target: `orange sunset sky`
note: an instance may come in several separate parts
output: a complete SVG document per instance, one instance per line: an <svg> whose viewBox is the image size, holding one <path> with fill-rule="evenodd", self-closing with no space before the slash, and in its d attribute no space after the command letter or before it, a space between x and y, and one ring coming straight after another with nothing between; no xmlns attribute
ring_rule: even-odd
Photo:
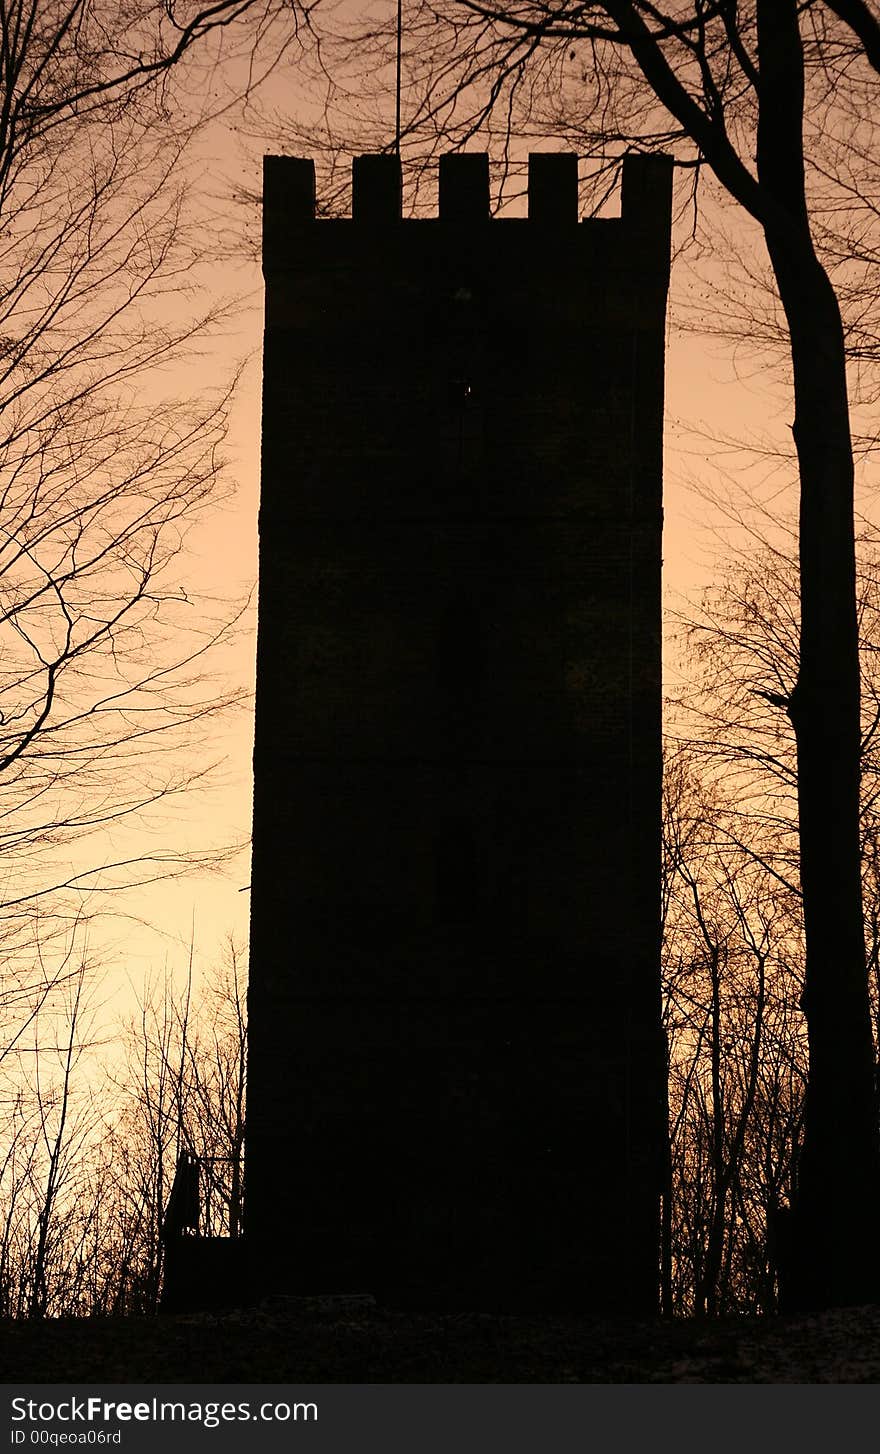
<svg viewBox="0 0 880 1454"><path fill-rule="evenodd" d="M711 315L713 278L718 281L720 262L704 251L697 268L688 252L673 267L668 329L665 477L664 594L667 617L667 681L678 675L673 616L711 582L726 541L742 544L746 538L728 513L703 498L707 492L734 500L734 515L748 496L793 503L794 463L788 458L764 459L725 441L769 442L775 450L788 454L790 407L782 373L726 343L680 327L697 306L704 316ZM146 841L199 848L237 842L245 846L220 872L195 872L126 893L123 917L110 918L92 937L106 964L106 1009L121 1012L145 977L168 966L178 975L184 973L191 937L195 945L197 971L210 966L230 932L242 943L247 934L251 789L252 711L246 709L224 724L215 724L202 745L207 760L220 760L210 787L167 806L151 818ZM227 483L234 486L232 497L195 527L180 572L187 590L240 599L256 581L260 422L261 280L252 243L259 235L259 206L240 201L242 193L259 191L262 149L258 139L243 140L233 115L215 122L201 141L201 185L228 206L233 231L241 235L228 260L202 270L201 284L209 292L240 295L242 302L237 328L211 340L198 366L208 384L217 383L245 356L249 357L234 403L227 449ZM216 655L212 670L239 685L253 686L256 611L251 609L235 642ZM298 104L296 65L292 62L272 77L269 96L292 112ZM107 857L138 849L145 829L130 822L115 832ZM674 242L678 250L687 242L694 216L680 192ZM189 368L181 372L180 387L192 390L194 374ZM869 480L862 479L862 506L869 497ZM728 215L724 226L745 226ZM559 144L548 136L548 150Z"/></svg>

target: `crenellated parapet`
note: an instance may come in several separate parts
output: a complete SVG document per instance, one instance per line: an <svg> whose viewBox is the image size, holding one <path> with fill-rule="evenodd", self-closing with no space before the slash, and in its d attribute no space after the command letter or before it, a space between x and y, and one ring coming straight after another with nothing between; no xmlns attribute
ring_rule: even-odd
<svg viewBox="0 0 880 1454"><path fill-rule="evenodd" d="M453 153L442 156L439 163L439 205L437 218L403 219L402 212L401 162L395 155L371 154L352 159L352 217L318 220L323 234L334 228L356 238L377 230L403 229L410 247L416 234L450 236L451 229L489 230L482 235L486 246L500 246L529 234L545 246L550 235L585 244L604 237L616 248L624 247L618 262L623 266L639 263L668 276L669 258L672 160L668 156L632 155L622 159L621 218L579 219L578 157L573 153L530 153L528 161L527 217L492 218L490 211L489 159L485 153ZM316 221L316 170L311 159L283 156L264 157L263 259L266 272L290 266L292 237L304 226Z"/></svg>

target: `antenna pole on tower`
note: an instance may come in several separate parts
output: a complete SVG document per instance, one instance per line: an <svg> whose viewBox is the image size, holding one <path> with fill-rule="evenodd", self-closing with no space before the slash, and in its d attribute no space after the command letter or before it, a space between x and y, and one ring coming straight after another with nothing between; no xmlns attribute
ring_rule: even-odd
<svg viewBox="0 0 880 1454"><path fill-rule="evenodd" d="M396 55L396 111L395 134L395 147L398 158L400 157L401 139L401 88L402 66L402 0L397 0L397 32Z"/></svg>

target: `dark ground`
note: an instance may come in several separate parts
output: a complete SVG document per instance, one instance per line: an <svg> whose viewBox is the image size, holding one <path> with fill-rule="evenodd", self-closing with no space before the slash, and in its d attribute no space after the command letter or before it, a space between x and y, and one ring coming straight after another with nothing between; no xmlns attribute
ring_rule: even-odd
<svg viewBox="0 0 880 1454"><path fill-rule="evenodd" d="M377 1306L368 1298L276 1298L250 1309L219 1314L182 1315L152 1319L76 1320L0 1324L0 1375L6 1383L48 1382L445 1383L880 1383L880 1306L837 1311L813 1317L641 1323L570 1317L402 1313Z"/></svg>

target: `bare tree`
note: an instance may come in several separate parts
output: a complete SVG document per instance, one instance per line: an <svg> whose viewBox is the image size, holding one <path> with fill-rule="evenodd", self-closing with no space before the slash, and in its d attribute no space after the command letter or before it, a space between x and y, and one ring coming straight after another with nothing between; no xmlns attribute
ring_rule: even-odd
<svg viewBox="0 0 880 1454"><path fill-rule="evenodd" d="M146 987L139 1015L127 1025L127 1071L114 1082L118 1105L108 1107L101 1149L105 1170L100 1183L113 1191L93 1213L101 1229L95 1252L101 1270L101 1306L110 1311L155 1311L159 1305L164 1267L163 1221L180 1152L198 1160L200 1183L200 1232L204 1235L237 1237L241 1231L243 1208L242 1168L246 1091L246 1014L241 952L230 939L222 962L210 973L201 989L194 992L191 969L177 991L168 977Z"/></svg>
<svg viewBox="0 0 880 1454"><path fill-rule="evenodd" d="M690 666L672 715L679 744L669 759L665 821L669 878L667 925L667 994L671 1021L687 1024L688 996L700 1007L701 1043L679 1037L671 1069L672 1101L681 1109L689 1101L684 1121L676 1121L674 1193L681 1199L689 1183L684 1157L701 1116L694 1118L697 1053L707 1056L717 1012L712 958L722 956L729 986L741 985L732 949L742 937L728 864L761 891L761 919L774 925L761 1017L757 999L750 1010L752 1027L765 1020L753 1114L741 1147L736 1183L751 1185L752 1216L741 1214L741 1229L759 1229L753 1252L754 1275L768 1289L786 1255L790 1202L797 1185L796 1149L800 1141L801 1083L806 1067L796 989L802 978L797 850L797 748L785 705L798 672L797 571L786 552L754 532L748 547L725 562L701 608L683 622ZM871 976L869 999L878 1055L878 981L877 787L880 681L877 676L878 608L876 549L873 532L863 529L859 543L858 608L862 655L861 830L865 933ZM748 1035L727 1002L727 1054L740 1055ZM696 1183L707 1197L715 1184L707 1155Z"/></svg>
<svg viewBox="0 0 880 1454"><path fill-rule="evenodd" d="M235 630L236 607L199 598L184 582L188 530L224 492L222 449L235 368L221 378L204 363L232 309L225 301L201 302L199 269L211 256L210 218L195 204L195 145L208 118L300 44L310 25L307 12L282 0L218 0L211 4L148 0L0 0L0 738L0 1108L4 1133L2 1266L22 1268L16 1306L42 1312L52 1307L52 1260L63 1212L68 1250L77 1214L61 1185L72 1176L80 1121L67 1112L80 1037L69 996L82 986L89 920L120 888L180 870L197 860L165 836L125 853L115 848L115 826L199 782L210 766L204 745L206 720L247 695L223 680L208 653ZM66 1072L50 1084L30 1073L52 1044L68 1046Z"/></svg>
<svg viewBox="0 0 880 1454"><path fill-rule="evenodd" d="M247 1027L244 956L230 936L220 966L202 994L196 1019L189 1034L183 1088L187 1145L201 1163L204 1233L239 1238L243 1229Z"/></svg>
<svg viewBox="0 0 880 1454"><path fill-rule="evenodd" d="M193 987L192 963L179 986L167 975L146 985L138 1013L125 1029L125 1065L98 1084L84 1063L93 1024L87 1000L88 965L80 965L53 1023L55 1043L43 1041L38 1020L21 1052L15 1103L3 1106L4 1150L0 1163L0 1315L8 1317L77 1316L155 1313L159 1305L164 1273L163 1223L178 1158L182 1150L199 1160L202 1235L240 1236L243 1210L242 1162L245 1124L246 1015L241 952L231 940L221 963L207 975L200 990Z"/></svg>
<svg viewBox="0 0 880 1454"><path fill-rule="evenodd" d="M788 1209L793 1194L796 1156L801 1139L806 1060L802 1016L790 1007L802 969L802 944L796 905L758 853L746 846L738 804L701 778L699 756L682 747L667 759L664 802L664 1016L670 1056L670 1204L666 1222L667 1310L708 1315L734 1311L767 1311L775 1308L780 1270L772 1242L780 1211Z"/></svg>
<svg viewBox="0 0 880 1454"><path fill-rule="evenodd" d="M246 694L208 676L206 656L236 625L231 603L199 600L183 584L188 529L224 492L221 450L234 377L207 376L204 360L214 330L231 316L228 302L199 303L199 268L211 252L206 212L190 204L195 182L190 151L208 117L235 94L222 68L247 59L244 85L251 85L299 41L303 11L269 0L222 0L210 5L99 0L19 0L0 4L0 718L0 905L2 1044L8 1045L63 982L98 899L121 886L178 870L186 857L166 840L156 849L113 857L111 825L198 781L206 770L203 720ZM182 397L171 368L194 379L191 397Z"/></svg>
<svg viewBox="0 0 880 1454"><path fill-rule="evenodd" d="M83 959L67 979L52 1017L34 1016L13 1053L16 1062L15 1097L0 1106L5 1149L0 1171L0 1206L3 1215L0 1242L0 1303L6 1316L41 1317L77 1306L78 1267L77 1230L88 1223L81 1213L91 1199L88 1172L95 1129L100 1117L93 1090L79 1072L84 1053L92 1045L94 1010L89 1000L90 965Z"/></svg>

